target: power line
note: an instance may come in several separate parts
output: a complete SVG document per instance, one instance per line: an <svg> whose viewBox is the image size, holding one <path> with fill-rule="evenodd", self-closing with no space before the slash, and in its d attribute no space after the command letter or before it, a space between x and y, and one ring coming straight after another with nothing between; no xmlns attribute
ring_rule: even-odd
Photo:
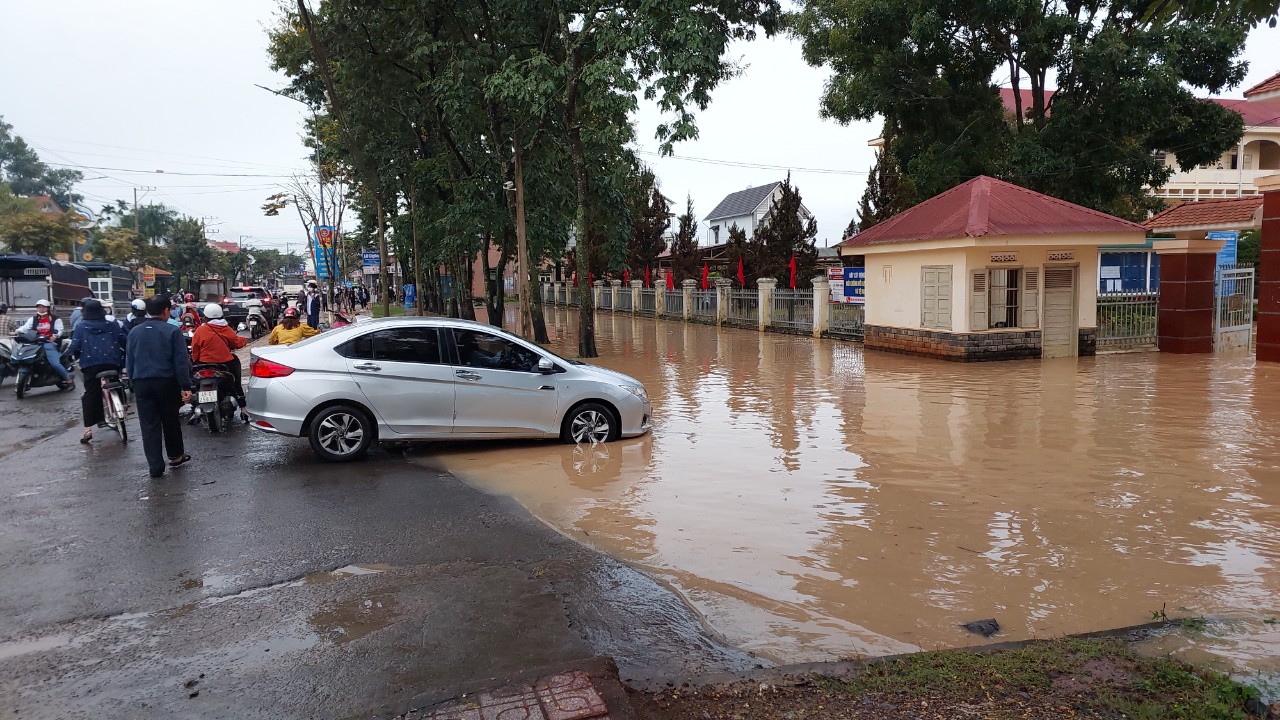
<svg viewBox="0 0 1280 720"><path fill-rule="evenodd" d="M157 169L149 170L86 165L74 163L63 163L47 162L44 164L79 169L119 172L135 174L205 177L239 177L285 179L290 179L307 173L281 174L237 173L215 173L172 171L161 170Z"/></svg>
<svg viewBox="0 0 1280 720"><path fill-rule="evenodd" d="M286 166L231 159L180 153L176 153L124 146L96 143L78 140L51 137L47 139L57 142L62 142L138 152L150 154L172 156L178 162L177 158L194 158L204 160L212 160L217 162L232 163L254 167L287 170L292 169ZM79 151L69 151L78 154L92 154ZM103 157L115 157L113 156L103 155ZM135 158L119 158L123 159L137 159ZM200 163L186 163L190 164L202 164Z"/></svg>

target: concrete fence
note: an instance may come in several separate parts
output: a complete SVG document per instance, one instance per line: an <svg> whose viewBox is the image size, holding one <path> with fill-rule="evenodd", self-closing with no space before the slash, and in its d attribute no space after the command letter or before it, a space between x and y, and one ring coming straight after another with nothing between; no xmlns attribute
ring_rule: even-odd
<svg viewBox="0 0 1280 720"><path fill-rule="evenodd" d="M758 289L735 289L731 279L717 278L713 287L702 291L695 280L685 280L678 289L670 290L661 283L652 288L644 288L642 281L633 281L625 288L620 281L594 281L592 288L594 304L597 311L717 325L750 328L760 330L862 339L863 309L861 305L844 305L830 302L830 285L826 276L814 277L812 290L778 289L776 279L762 278L757 281ZM576 290L570 282L544 283L542 298L546 304L558 306L577 304L572 300Z"/></svg>

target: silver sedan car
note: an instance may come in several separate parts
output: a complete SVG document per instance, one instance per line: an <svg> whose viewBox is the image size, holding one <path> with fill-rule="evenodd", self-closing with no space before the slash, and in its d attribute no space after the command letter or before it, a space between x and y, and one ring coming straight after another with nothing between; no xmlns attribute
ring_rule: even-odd
<svg viewBox="0 0 1280 720"><path fill-rule="evenodd" d="M360 458L374 441L509 438L560 438L569 443L594 443L641 435L649 431L652 407L644 387L632 377L562 357L493 326L444 318L409 317L369 320L329 331L290 346L267 346L252 350L247 398L253 426L268 432L308 438L313 451L325 461L338 462Z"/></svg>

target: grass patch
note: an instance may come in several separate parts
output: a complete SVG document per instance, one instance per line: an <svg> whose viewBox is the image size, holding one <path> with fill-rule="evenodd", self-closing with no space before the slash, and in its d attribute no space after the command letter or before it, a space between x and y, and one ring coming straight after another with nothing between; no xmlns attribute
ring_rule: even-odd
<svg viewBox="0 0 1280 720"><path fill-rule="evenodd" d="M920 653L893 660L868 663L857 675L838 678L815 676L794 684L767 685L749 681L696 689L675 689L649 696L640 717L655 720L682 718L807 718L811 720L878 718L1054 718L1069 717L1204 720L1246 720L1249 703L1258 704L1258 692L1221 674L1170 659L1135 656L1122 640L1063 638L996 652L953 650Z"/></svg>
<svg viewBox="0 0 1280 720"><path fill-rule="evenodd" d="M394 317L404 315L405 309L402 304L390 304L390 314L383 314L383 306L380 304L374 304L372 307L372 316L376 318L389 316Z"/></svg>

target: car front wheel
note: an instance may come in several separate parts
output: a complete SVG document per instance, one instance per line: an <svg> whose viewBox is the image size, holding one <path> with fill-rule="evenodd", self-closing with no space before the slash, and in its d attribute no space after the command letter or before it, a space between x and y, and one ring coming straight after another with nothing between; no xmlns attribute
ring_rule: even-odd
<svg viewBox="0 0 1280 720"><path fill-rule="evenodd" d="M308 437L313 452L323 460L329 462L346 462L358 459L365 455L374 437L375 428L371 419L361 410L347 405L339 405L322 410L311 422Z"/></svg>
<svg viewBox="0 0 1280 720"><path fill-rule="evenodd" d="M577 444L588 443L592 444L617 440L620 436L620 426L610 409L599 403L586 403L573 409L565 418L562 429L562 438L565 442Z"/></svg>

